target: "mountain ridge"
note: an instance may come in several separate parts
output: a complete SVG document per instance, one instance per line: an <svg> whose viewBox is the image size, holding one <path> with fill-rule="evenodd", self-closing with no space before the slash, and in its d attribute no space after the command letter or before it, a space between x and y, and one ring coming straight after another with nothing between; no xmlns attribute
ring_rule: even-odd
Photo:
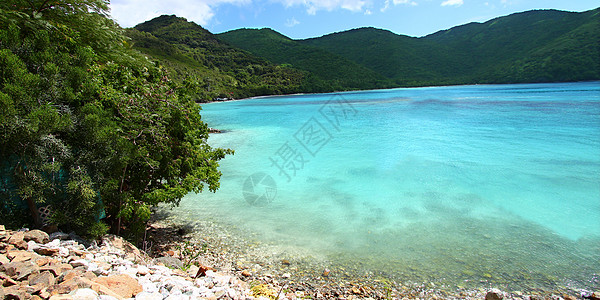
<svg viewBox="0 0 600 300"><path fill-rule="evenodd" d="M135 48L163 62L185 81L193 74L200 87L199 95L204 98L232 95L239 97L308 92L329 92L333 91L418 86L494 83L554 82L600 80L600 8L582 12L570 12L555 10L531 10L494 18L484 22L473 22L442 30L420 37L397 34L386 29L371 27L362 27L311 38L294 40L270 28L253 29L242 28L214 35L197 24L175 16L161 16L128 29Z"/></svg>

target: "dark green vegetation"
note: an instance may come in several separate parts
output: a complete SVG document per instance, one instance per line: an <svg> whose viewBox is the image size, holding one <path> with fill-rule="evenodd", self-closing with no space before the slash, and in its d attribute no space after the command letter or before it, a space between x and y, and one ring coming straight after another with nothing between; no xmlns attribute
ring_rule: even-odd
<svg viewBox="0 0 600 300"><path fill-rule="evenodd" d="M200 108L192 99L197 83L186 81L186 87L170 80L166 71L129 47L121 29L107 17L108 0L75 0L55 1L33 0L0 1L0 219L3 224L14 226L29 226L35 211L28 208L49 206L51 210L50 221L66 231L74 230L83 235L97 236L109 230L134 238L144 227L152 206L162 203L176 205L183 196L192 191L199 192L206 188L214 192L219 186L218 161L232 151L210 147L206 142L209 128L200 119Z"/></svg>
<svg viewBox="0 0 600 300"><path fill-rule="evenodd" d="M174 16L165 15L138 25L133 29L129 29L125 32L131 39L134 48L160 61L172 71L173 79L181 83L194 85L197 101L204 101L219 98L240 98L261 95L296 93L308 87L305 81L309 78L307 73L281 65L277 65L230 46L215 38L213 34L196 24Z"/></svg>
<svg viewBox="0 0 600 300"><path fill-rule="evenodd" d="M590 11L578 13L550 10L528 11L494 19L484 23L472 23L456 27L419 38L398 35L388 31L374 28L361 28L305 40L293 40L267 29L260 30L248 29L236 30L217 35L220 39L274 62L290 64L294 67L311 72L321 78L349 78L349 85L358 88L375 88L389 85L402 86L489 83L551 82L595 80L600 79L600 8ZM353 85L356 74L365 76L366 85ZM365 67L373 72L364 72ZM345 63L341 58L351 61ZM329 66L322 69L318 66Z"/></svg>
<svg viewBox="0 0 600 300"><path fill-rule="evenodd" d="M418 38L410 37L375 28L361 28L305 40L293 40L270 29L241 29L214 35L196 24L174 16L162 16L138 25L126 31L134 48L158 60L170 70L174 80L185 85L193 86L198 102L220 98L239 98L262 95L382 88L406 86L488 83L548 82L594 80L600 79L600 9L587 12L575 13L550 10L531 11L498 18L484 23L472 23Z"/></svg>
<svg viewBox="0 0 600 300"><path fill-rule="evenodd" d="M392 83L381 74L367 67L332 51L298 42L270 29L240 29L217 35L222 40L278 64L287 64L291 66L314 74L319 80L334 90L357 89L369 89L391 87Z"/></svg>

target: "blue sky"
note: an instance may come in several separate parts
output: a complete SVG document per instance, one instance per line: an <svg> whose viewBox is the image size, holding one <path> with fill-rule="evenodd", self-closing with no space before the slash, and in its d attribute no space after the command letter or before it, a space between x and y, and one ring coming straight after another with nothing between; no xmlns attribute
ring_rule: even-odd
<svg viewBox="0 0 600 300"><path fill-rule="evenodd" d="M409 0L169 0L111 0L111 15L122 27L130 27L163 14L173 14L183 17L200 25L214 33L218 33L240 28L259 28L268 27L294 39L316 37L335 32L368 26L391 30L395 33L418 37L470 22L482 22L496 17L533 9L555 9L571 11L583 11L600 7L598 0Z"/></svg>

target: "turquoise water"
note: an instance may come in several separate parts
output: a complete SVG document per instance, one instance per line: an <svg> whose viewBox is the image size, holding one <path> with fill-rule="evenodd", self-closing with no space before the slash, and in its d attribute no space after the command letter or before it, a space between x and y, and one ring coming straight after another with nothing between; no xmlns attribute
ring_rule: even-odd
<svg viewBox="0 0 600 300"><path fill-rule="evenodd" d="M241 227L256 234L259 240L297 249L329 259L361 263L386 275L408 281L434 281L453 286L492 284L514 289L553 288L563 286L598 290L600 269L600 82L583 83L491 85L394 89L330 94L269 97L203 105L202 117L209 125L225 131L210 137L211 145L235 149L236 153L221 162L222 182L219 192L186 196L177 212L190 218L210 219Z"/></svg>

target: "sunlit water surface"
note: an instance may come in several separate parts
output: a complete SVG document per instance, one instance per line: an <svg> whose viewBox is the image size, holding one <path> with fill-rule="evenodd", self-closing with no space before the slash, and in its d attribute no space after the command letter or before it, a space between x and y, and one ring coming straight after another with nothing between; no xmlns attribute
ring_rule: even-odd
<svg viewBox="0 0 600 300"><path fill-rule="evenodd" d="M211 145L235 149L236 153L221 162L222 178L219 192L188 195L175 212L188 219L209 219L252 232L261 241L331 259L362 263L389 276L408 281L435 281L452 286L469 286L486 282L514 290L541 287L571 286L575 288L598 289L600 268L600 82L582 83L462 86L400 89L261 98L203 105L202 117L209 125L225 132L211 135Z"/></svg>

